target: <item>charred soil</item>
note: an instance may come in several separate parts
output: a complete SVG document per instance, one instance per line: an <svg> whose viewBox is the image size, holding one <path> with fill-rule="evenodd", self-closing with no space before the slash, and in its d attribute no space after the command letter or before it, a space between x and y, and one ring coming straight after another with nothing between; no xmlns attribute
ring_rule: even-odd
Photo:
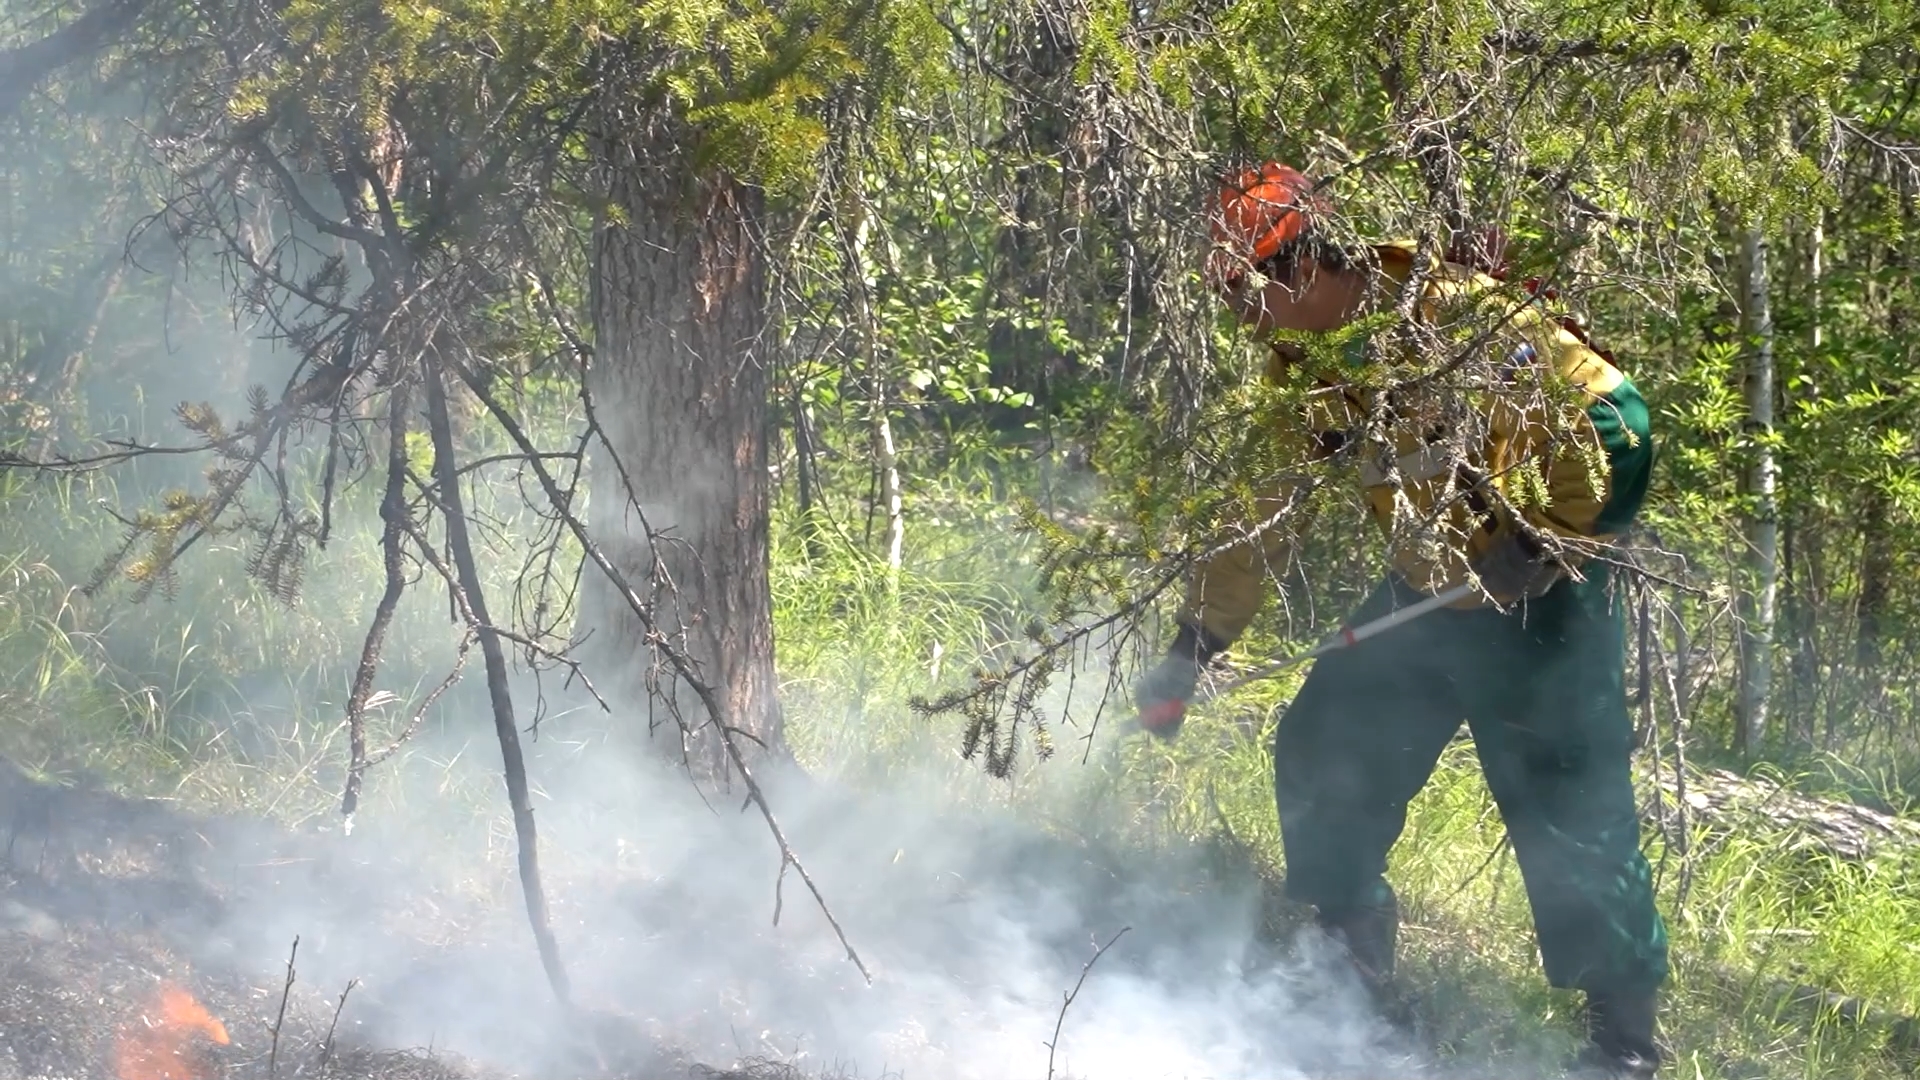
<svg viewBox="0 0 1920 1080"><path fill-rule="evenodd" d="M47 784L0 758L0 1063L0 1080L109 1077L113 1080L207 1080L277 1076L383 1080L506 1080L513 1075L434 1048L381 1045L380 996L350 984L326 987L288 978L287 959L300 969L300 946L289 939L279 965L262 964L260 951L239 946L228 930L231 912L325 880L331 905L358 907L374 923L394 899L381 888L380 866L353 863L337 851L334 837L290 833L257 821L190 816L162 800L126 798L103 789ZM562 1014L557 1005L547 1025L551 1044L529 1054L581 1080L625 1080L800 1075L784 1064L766 1061L722 1070L701 1064L648 1035L637 1022L609 1011ZM435 943L385 929L385 945L430 957Z"/></svg>

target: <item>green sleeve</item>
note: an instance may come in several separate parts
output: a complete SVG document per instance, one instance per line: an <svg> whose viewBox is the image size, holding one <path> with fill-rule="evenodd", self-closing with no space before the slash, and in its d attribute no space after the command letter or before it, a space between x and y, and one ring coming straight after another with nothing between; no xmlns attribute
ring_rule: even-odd
<svg viewBox="0 0 1920 1080"><path fill-rule="evenodd" d="M1611 476L1609 493L1594 522L1595 534L1616 535L1627 531L1639 514L1651 482L1654 451L1648 406L1631 380L1625 380L1587 408L1588 416L1600 438L1607 457Z"/></svg>

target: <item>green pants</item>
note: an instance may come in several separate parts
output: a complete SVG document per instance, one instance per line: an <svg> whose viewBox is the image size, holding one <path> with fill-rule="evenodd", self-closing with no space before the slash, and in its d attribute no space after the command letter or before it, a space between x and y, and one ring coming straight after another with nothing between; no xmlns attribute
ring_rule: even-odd
<svg viewBox="0 0 1920 1080"><path fill-rule="evenodd" d="M1632 728L1624 690L1625 612L1607 586L1607 567L1589 564L1582 582L1566 581L1515 611L1443 609L1318 660L1277 727L1274 749L1275 781L1289 896L1331 915L1385 902L1387 854L1404 829L1407 804L1427 782L1441 753L1465 719L1521 868L1548 982L1555 987L1621 993L1651 991L1667 977L1667 934L1654 902L1649 865L1642 854L1630 766ZM1377 588L1351 620L1353 626L1420 598L1405 585L1391 579Z"/></svg>

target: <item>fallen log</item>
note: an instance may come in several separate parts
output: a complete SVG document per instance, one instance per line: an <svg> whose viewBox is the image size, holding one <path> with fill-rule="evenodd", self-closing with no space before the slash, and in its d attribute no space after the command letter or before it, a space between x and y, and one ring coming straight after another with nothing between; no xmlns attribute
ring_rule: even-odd
<svg viewBox="0 0 1920 1080"><path fill-rule="evenodd" d="M1651 825L1674 824L1680 804L1684 804L1688 832L1724 836L1740 831L1757 831L1785 841L1784 850L1811 850L1851 862L1920 851L1920 822L1843 800L1824 799L1797 791L1779 781L1744 777L1725 769L1687 769L1683 786L1668 770L1659 776L1639 775L1642 815ZM1822 1019L1881 1034L1883 1049L1906 1062L1920 1061L1920 1018L1845 994L1758 971L1741 972L1711 963L1705 972L1722 990L1766 1014L1784 1018L1790 1016L1810 1027Z"/></svg>
<svg viewBox="0 0 1920 1080"><path fill-rule="evenodd" d="M1749 1007L1760 1014L1781 1018L1792 1017L1809 1030L1823 1019L1879 1035L1882 1049L1906 1062L1920 1063L1920 1019L1852 996L1790 980L1780 980L1761 973L1741 973L1719 965L1709 965L1708 972L1713 981L1731 997L1751 1003Z"/></svg>
<svg viewBox="0 0 1920 1080"><path fill-rule="evenodd" d="M1893 815L1848 801L1823 799L1799 792L1780 782L1744 777L1724 769L1688 769L1684 785L1677 783L1670 770L1662 770L1657 778L1644 772L1640 777L1642 812L1651 825L1672 821L1678 805L1683 802L1690 828L1704 827L1719 834L1741 828L1757 828L1772 834L1789 833L1791 846L1816 849L1848 861L1863 862L1882 854L1920 851L1920 821Z"/></svg>

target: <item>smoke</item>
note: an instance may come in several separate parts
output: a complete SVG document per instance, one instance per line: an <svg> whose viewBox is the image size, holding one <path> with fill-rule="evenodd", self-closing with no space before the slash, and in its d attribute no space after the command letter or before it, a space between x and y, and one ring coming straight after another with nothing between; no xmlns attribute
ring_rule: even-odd
<svg viewBox="0 0 1920 1080"><path fill-rule="evenodd" d="M1112 782L1112 710L1087 761L1065 726L1059 755L1001 782L957 759L958 731L943 731L940 757L892 765L883 784L857 788L829 774L767 776L771 805L875 981L866 985L815 905L739 792L700 791L649 746L587 733L580 702L559 701L547 685L552 714L528 745L548 900L579 1005L624 1018L636 1047L653 1043L717 1065L757 1056L792 1061L806 1070L949 1080L1259 1077L1408 1075L1420 1058L1374 1016L1354 982L1315 940L1266 942L1260 882L1215 871L1196 853L1152 849L1130 838L1128 793ZM556 1014L528 931L490 719L472 674L406 753L378 767L351 835L329 816L296 836L238 820L220 823L193 857L198 877L225 897L218 914L146 900L133 915L162 922L183 954L276 991L293 940L299 985L328 998L356 980L341 1019L352 1040L380 1047L436 1047L537 1078L588 1074L593 1066ZM256 728L261 742L336 713L338 702L291 699L268 682L247 685L248 701L222 725L232 743ZM309 601L338 622L349 647L364 611L316 578ZM1073 717L1082 724L1107 679L1097 665L1076 673ZM646 717L633 704L593 726L644 730ZM448 633L407 621L396 650ZM1061 1003L1097 949L1110 942L1065 1011ZM524 680L514 690L525 721L534 688Z"/></svg>
<svg viewBox="0 0 1920 1080"><path fill-rule="evenodd" d="M768 777L768 794L795 848L875 979L866 986L795 874L781 875L779 855L756 811L741 812L741 793L701 792L670 766L598 740L566 741L563 717L529 748L549 897L578 1005L624 1017L638 1036L714 1064L765 1056L815 1070L960 1080L1052 1075L1097 1078L1404 1076L1417 1056L1368 1009L1358 985L1316 939L1263 943L1259 882L1211 873L1198 856L1122 845L1112 821L1083 820L1069 836L1042 829L1029 808L1043 799L1053 820L1126 812L1102 786L1101 766L1067 754L1029 770L1018 793L957 761L920 762L877 792L787 773ZM572 1066L527 930L504 808L460 809L447 786L473 784L476 795L498 793L497 751L483 736L422 744L405 767L379 780L402 792L363 816L354 832L301 838L302 860L265 830L230 830L204 871L235 885L225 919L190 933L196 957L269 979L299 935L298 978L326 995L357 979L342 1025L377 1046L433 1046L533 1076L564 1076ZM1086 977L1063 1015L1062 998Z"/></svg>

